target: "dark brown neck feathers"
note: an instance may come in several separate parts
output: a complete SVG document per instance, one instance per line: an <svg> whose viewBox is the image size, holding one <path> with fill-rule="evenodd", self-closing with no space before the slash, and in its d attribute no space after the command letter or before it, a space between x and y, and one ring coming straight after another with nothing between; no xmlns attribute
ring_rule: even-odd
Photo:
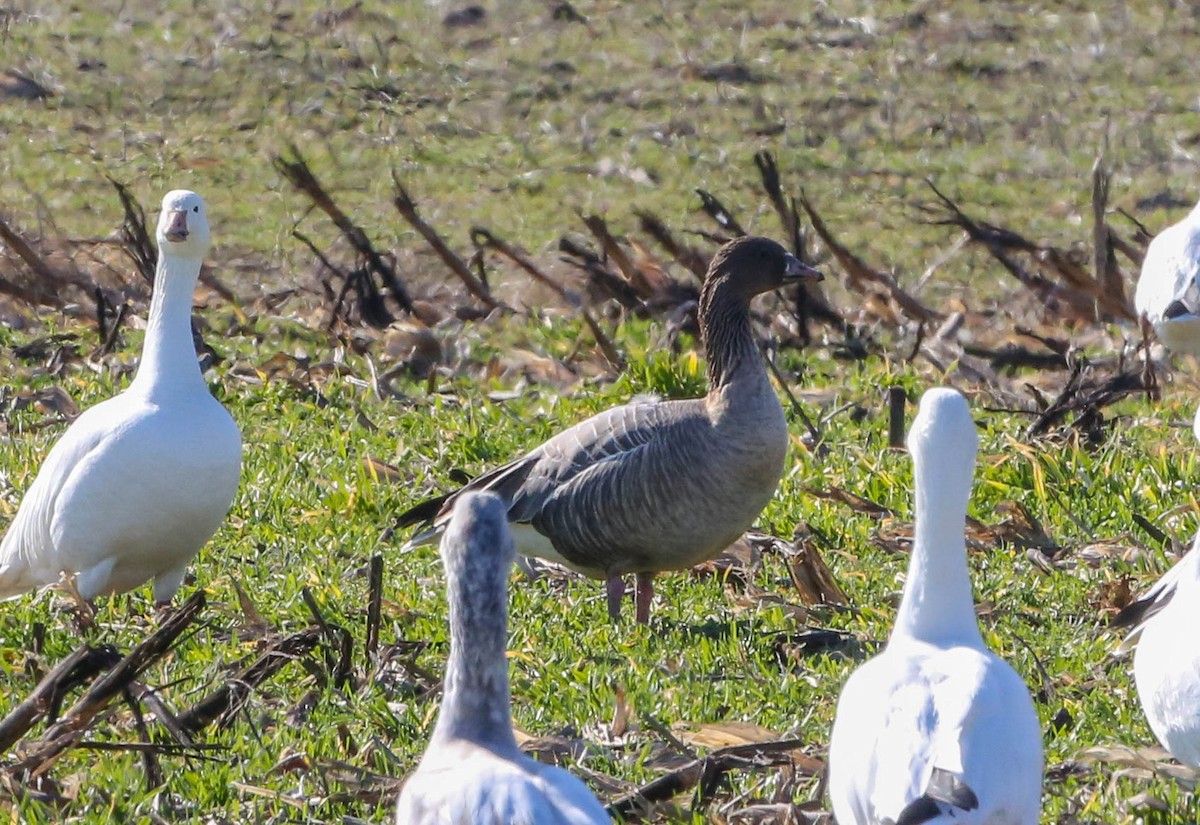
<svg viewBox="0 0 1200 825"><path fill-rule="evenodd" d="M713 272L706 281L701 293L699 308L699 320L707 362L707 377L710 392L723 387L745 363L755 364L759 356L749 317L749 299L738 290L735 283L723 273Z"/></svg>

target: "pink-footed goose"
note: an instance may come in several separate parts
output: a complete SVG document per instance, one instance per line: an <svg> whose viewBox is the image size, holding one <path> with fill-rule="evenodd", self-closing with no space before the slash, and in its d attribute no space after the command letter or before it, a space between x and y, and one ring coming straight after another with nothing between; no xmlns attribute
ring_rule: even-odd
<svg viewBox="0 0 1200 825"><path fill-rule="evenodd" d="M432 543L445 529L455 501L464 491L491 490L507 501L518 552L559 562L591 577L606 579L610 616L618 618L626 573L637 573L636 619L648 622L654 572L688 568L716 556L750 526L774 493L783 471L788 441L785 417L762 361L752 329L749 308L754 296L805 279L821 279L821 274L797 259L772 239L743 236L724 245L713 257L699 299L699 320L707 361L708 393L699 399L634 402L608 410L569 428L513 462L482 474L455 493L419 504L398 518L401 527L424 523L428 526L405 547Z"/></svg>
<svg viewBox="0 0 1200 825"><path fill-rule="evenodd" d="M398 801L396 825L511 825L601 825L611 821L598 801L580 780L560 768L539 763L520 752L512 730L507 659L507 581L515 555L504 503L491 493L468 493L456 497L451 519L440 544L446 575L450 630L450 647L441 706L434 732L418 767L407 779Z"/></svg>
<svg viewBox="0 0 1200 825"><path fill-rule="evenodd" d="M171 602L191 560L221 524L238 488L241 457L240 432L227 411L211 394L198 365L191 330L193 292L211 239L204 200L193 192L178 189L165 195L156 233L159 255L141 360L135 378L124 392L90 408L77 418L50 451L0 544L0 598L11 598L69 576L82 599L130 590L154 578L153 597L161 605Z"/></svg>

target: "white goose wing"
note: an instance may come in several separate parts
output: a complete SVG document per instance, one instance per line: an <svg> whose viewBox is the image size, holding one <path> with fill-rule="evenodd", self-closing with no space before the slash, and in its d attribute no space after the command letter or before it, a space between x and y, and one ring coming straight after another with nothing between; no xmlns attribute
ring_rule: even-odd
<svg viewBox="0 0 1200 825"><path fill-rule="evenodd" d="M50 450L0 546L0 598L11 598L39 586L56 583L64 570L77 574L76 584L85 599L107 592L122 592L175 569L182 579L182 568L218 528L235 495L240 475L240 433L226 410L208 394L165 408L128 390L85 411Z"/></svg>
<svg viewBox="0 0 1200 825"><path fill-rule="evenodd" d="M82 413L53 446L23 498L17 513L0 543L0 599L14 598L34 588L57 580L61 570L74 565L65 565L58 555L52 533L55 516L59 510L63 493L72 486L72 478L94 464L112 442L114 431L113 421L125 409L123 396L118 396L95 405Z"/></svg>
<svg viewBox="0 0 1200 825"><path fill-rule="evenodd" d="M1121 654L1135 647L1146 623L1170 604L1178 589L1185 584L1187 579L1196 579L1200 573L1200 533L1196 535L1192 548L1150 587L1145 593L1123 608L1111 621L1114 626L1132 628L1114 652Z"/></svg>
<svg viewBox="0 0 1200 825"><path fill-rule="evenodd" d="M1175 301L1182 301L1190 314L1200 313L1200 248L1200 224L1193 213L1182 221L1165 229L1153 239L1146 252L1135 293L1135 306L1138 313L1143 314L1154 324L1163 320L1169 306Z"/></svg>

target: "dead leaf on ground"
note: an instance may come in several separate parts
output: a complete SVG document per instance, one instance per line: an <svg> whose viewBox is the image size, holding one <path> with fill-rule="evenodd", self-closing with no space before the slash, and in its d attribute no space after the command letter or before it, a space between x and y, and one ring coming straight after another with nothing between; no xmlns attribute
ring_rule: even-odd
<svg viewBox="0 0 1200 825"><path fill-rule="evenodd" d="M844 657L848 656L856 658L877 646L877 642L862 642L852 635L834 630L818 628L809 628L802 631L776 634L772 642L772 648L777 661L783 669L799 668L803 669L808 667L806 660L812 656L830 654Z"/></svg>
<svg viewBox="0 0 1200 825"><path fill-rule="evenodd" d="M1122 574L1113 580L1101 583L1098 592L1092 600L1092 605L1097 611L1102 619L1106 622L1135 600L1132 585L1132 577Z"/></svg>
<svg viewBox="0 0 1200 825"><path fill-rule="evenodd" d="M400 471L398 467L368 455L363 457L363 465L368 471L381 480L393 483L400 483L406 480L406 475Z"/></svg>
<svg viewBox="0 0 1200 825"><path fill-rule="evenodd" d="M830 825L834 822L832 816L828 811L813 810L811 804L804 805L786 802L749 805L732 811L720 819L712 820L719 825Z"/></svg>
<svg viewBox="0 0 1200 825"><path fill-rule="evenodd" d="M694 578L716 577L743 589L753 581L756 573L761 569L761 547L774 537L754 531L749 531L741 536L715 558L697 565L689 570L689 575Z"/></svg>
<svg viewBox="0 0 1200 825"><path fill-rule="evenodd" d="M844 592L837 583L832 572L822 558L810 531L798 527L794 546L785 555L790 578L805 603L811 605L827 604L846 605L849 601Z"/></svg>
<svg viewBox="0 0 1200 825"><path fill-rule="evenodd" d="M978 541L994 544L1002 541L1021 549L1036 548L1052 559L1063 550L1061 546L1048 535L1040 522L1023 503L1015 500L1005 500L998 503L995 508L995 513L1004 517L999 521L987 527L979 525Z"/></svg>
<svg viewBox="0 0 1200 825"><path fill-rule="evenodd" d="M35 392L30 400L34 407L40 411L48 413L54 413L67 419L72 420L79 415L80 410L76 401L61 387L57 384Z"/></svg>
<svg viewBox="0 0 1200 825"><path fill-rule="evenodd" d="M416 377L426 377L432 369L444 361L445 356L441 341L425 324L417 322L395 321L384 332L382 354L389 361L406 368Z"/></svg>
<svg viewBox="0 0 1200 825"><path fill-rule="evenodd" d="M522 348L512 348L503 356L495 358L488 364L485 377L511 384L514 376L521 376L531 383L548 385L560 389L572 386L579 382L580 376L562 362Z"/></svg>
<svg viewBox="0 0 1200 825"><path fill-rule="evenodd" d="M35 100L46 99L54 95L52 90L31 78L13 70L7 69L0 73L0 97L28 100Z"/></svg>
<svg viewBox="0 0 1200 825"><path fill-rule="evenodd" d="M715 749L730 746L775 741L782 738L781 734L750 722L733 720L724 722L698 722L678 721L672 724L671 731L678 738L690 746Z"/></svg>

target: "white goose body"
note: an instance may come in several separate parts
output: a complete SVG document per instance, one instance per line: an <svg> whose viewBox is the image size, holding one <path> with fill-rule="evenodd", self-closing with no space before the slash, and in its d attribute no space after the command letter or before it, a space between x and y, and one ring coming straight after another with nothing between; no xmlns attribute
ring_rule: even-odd
<svg viewBox="0 0 1200 825"><path fill-rule="evenodd" d="M179 587L191 559L219 527L235 495L240 477L241 445L239 429L223 406L212 397L199 369L190 329L192 295L210 238L203 200L193 192L178 190L166 195L158 227L159 260L142 356L136 376L126 391L83 412L51 449L0 544L0 598L11 598L71 575L82 598L127 591L153 578L155 602L168 603Z"/></svg>
<svg viewBox="0 0 1200 825"><path fill-rule="evenodd" d="M398 800L397 825L610 825L611 821L598 801L581 781L563 769L538 763L519 751L512 730L506 649L507 639L507 581L515 555L504 502L495 494L470 492L458 497L440 547L446 573L450 620L450 651L441 706L435 731L417 769L407 778Z"/></svg>
<svg viewBox="0 0 1200 825"><path fill-rule="evenodd" d="M1133 669L1138 695L1151 728L1161 744L1179 761L1193 767L1200 767L1200 634L1195 633L1200 620L1200 535L1198 534L1189 553L1172 567L1134 606L1140 614L1140 622L1121 647L1136 645Z"/></svg>
<svg viewBox="0 0 1200 825"><path fill-rule="evenodd" d="M1154 328L1159 339L1166 348L1174 352L1200 353L1200 203L1184 219L1168 227L1153 238L1145 255L1135 293L1135 308Z"/></svg>
<svg viewBox="0 0 1200 825"><path fill-rule="evenodd" d="M924 822L964 825L1035 825L1039 820L1043 761L1039 724L1027 686L1012 668L984 646L975 617L964 542L965 520L978 437L965 400L953 390L935 389L924 394L907 443L914 459L916 492L916 534L901 606L887 648L850 675L839 700L829 751L829 793L839 825L917 825Z"/></svg>

